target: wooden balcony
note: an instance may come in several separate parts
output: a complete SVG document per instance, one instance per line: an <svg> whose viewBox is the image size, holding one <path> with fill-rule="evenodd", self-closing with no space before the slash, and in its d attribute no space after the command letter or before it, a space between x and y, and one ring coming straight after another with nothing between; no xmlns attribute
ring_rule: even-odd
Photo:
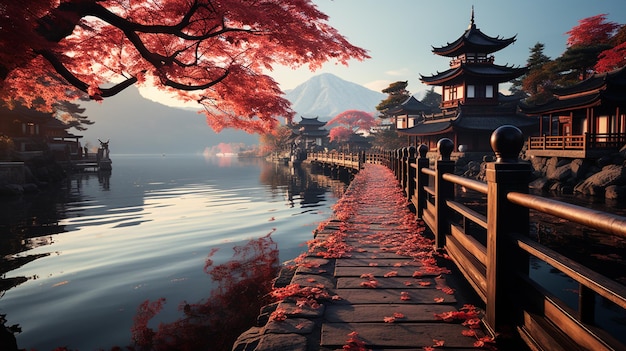
<svg viewBox="0 0 626 351"><path fill-rule="evenodd" d="M532 156L555 157L582 158L596 158L618 150L626 144L626 133L600 133L594 134L586 133L583 135L561 136L546 136L530 137L528 140L528 146L526 154Z"/></svg>

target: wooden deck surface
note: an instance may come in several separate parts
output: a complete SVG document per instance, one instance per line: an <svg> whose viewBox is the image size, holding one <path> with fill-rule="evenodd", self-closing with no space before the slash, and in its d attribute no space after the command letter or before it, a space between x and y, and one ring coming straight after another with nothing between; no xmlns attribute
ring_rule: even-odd
<svg viewBox="0 0 626 351"><path fill-rule="evenodd" d="M319 299L321 304L319 308L310 308L296 298L285 298L277 307L287 318L282 320L270 318L262 332L264 336L255 350L413 350L445 349L450 350L484 349L477 346L485 335L481 327L471 328L482 316L479 307L471 305L470 311L478 313L478 319L470 318L463 307L477 302L472 294L462 293L466 288L459 273L455 271L451 262L442 255L432 250L432 240L422 235L423 229L410 211L391 172L383 166L368 164L354 179L350 188L335 208L335 218L321 225L316 231L315 240L309 244L309 251L301 257L291 283L304 287L318 288L327 293L326 298ZM487 343L487 347L495 349L494 345Z"/></svg>

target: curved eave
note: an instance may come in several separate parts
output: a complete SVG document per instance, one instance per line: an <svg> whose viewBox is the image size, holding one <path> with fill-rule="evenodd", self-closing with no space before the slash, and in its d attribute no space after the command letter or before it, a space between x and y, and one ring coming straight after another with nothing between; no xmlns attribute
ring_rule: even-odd
<svg viewBox="0 0 626 351"><path fill-rule="evenodd" d="M390 109L387 113L395 115L402 114L418 114L424 112L430 112L432 108L422 103L413 96L412 96L396 107Z"/></svg>
<svg viewBox="0 0 626 351"><path fill-rule="evenodd" d="M489 54L501 50L516 41L516 36L508 38L492 37L485 34L473 24L460 37L453 42L441 47L433 47L432 52L440 56L455 57L470 52L482 53Z"/></svg>
<svg viewBox="0 0 626 351"><path fill-rule="evenodd" d="M531 115L544 115L562 112L568 112L574 110L597 106L602 103L601 94L592 94L569 99L553 99L541 105L535 106L520 106L520 109L525 113Z"/></svg>
<svg viewBox="0 0 626 351"><path fill-rule="evenodd" d="M427 122L418 124L410 128L400 129L397 130L398 134L404 135L415 136L421 136L438 135L452 131L452 124L451 120L444 120L446 121Z"/></svg>
<svg viewBox="0 0 626 351"><path fill-rule="evenodd" d="M550 91L555 95L560 96L572 95L594 90L598 90L605 89L608 85L620 87L626 87L626 66L610 72L593 75L587 79L569 87L559 88L555 88Z"/></svg>
<svg viewBox="0 0 626 351"><path fill-rule="evenodd" d="M506 66L477 64L463 64L432 76L424 76L420 75L420 79L424 84L441 86L467 80L467 78L478 78L484 81L501 83L509 81L521 76L526 72L526 68L518 68Z"/></svg>
<svg viewBox="0 0 626 351"><path fill-rule="evenodd" d="M301 121L297 123L297 125L302 126L306 125L309 126L316 126L320 127L326 125L326 122L320 121L319 122L318 117L311 118L301 117Z"/></svg>

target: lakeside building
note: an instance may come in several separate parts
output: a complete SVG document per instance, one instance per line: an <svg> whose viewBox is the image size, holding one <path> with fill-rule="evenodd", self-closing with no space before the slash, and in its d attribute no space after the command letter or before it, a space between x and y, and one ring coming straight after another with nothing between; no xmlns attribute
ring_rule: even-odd
<svg viewBox="0 0 626 351"><path fill-rule="evenodd" d="M537 129L538 122L537 118L530 118L520 112L518 107L519 99L499 94L499 84L519 77L526 72L526 68L495 64L493 54L515 42L515 36L508 38L492 37L485 34L475 25L473 9L469 26L460 37L444 46L433 48L432 52L437 55L451 58L449 69L430 76L421 76L421 81L428 85L442 87L441 112L427 115L412 127L397 130L400 135L408 137L409 143L414 145L425 144L432 150L436 149L437 142L442 138L450 138L463 152L491 152L490 135L499 126L507 124L518 126L527 136Z"/></svg>
<svg viewBox="0 0 626 351"><path fill-rule="evenodd" d="M537 116L541 119L538 136L530 136L526 154L532 156L579 158L597 158L612 152L617 151L626 144L626 66L608 73L596 74L570 87L552 89L553 97L545 103L535 106L522 106L522 111L531 116Z"/></svg>
<svg viewBox="0 0 626 351"><path fill-rule="evenodd" d="M53 113L47 113L27 108L21 105L17 105L12 109L2 106L0 110L0 134L11 139L13 146L9 159L20 161L26 161L45 154L50 155L57 161L64 161L75 160L83 158L83 149L80 143L81 136L72 134L67 131L68 126L54 117Z"/></svg>

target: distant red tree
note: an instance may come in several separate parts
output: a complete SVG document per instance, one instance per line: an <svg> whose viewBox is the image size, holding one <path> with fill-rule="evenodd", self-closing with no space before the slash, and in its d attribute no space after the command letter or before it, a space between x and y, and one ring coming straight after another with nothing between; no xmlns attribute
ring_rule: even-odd
<svg viewBox="0 0 626 351"><path fill-rule="evenodd" d="M606 19L607 14L601 14L589 17L579 20L579 25L575 26L565 34L569 35L566 45L570 46L581 45L590 46L609 43L610 40L614 33L620 26L614 22L607 22Z"/></svg>
<svg viewBox="0 0 626 351"><path fill-rule="evenodd" d="M626 66L626 25L622 25L615 35L611 39L611 43L613 47L602 52L599 56L595 68L598 73L606 72Z"/></svg>
<svg viewBox="0 0 626 351"><path fill-rule="evenodd" d="M612 70L626 66L626 42L624 42L610 49L604 51L600 53L598 61L595 67L595 71L599 73L607 72Z"/></svg>
<svg viewBox="0 0 626 351"><path fill-rule="evenodd" d="M10 103L16 99L30 107L34 105L41 109L49 109L55 102L72 100L84 94L96 100L112 96L132 85L151 84L184 100L203 104L208 123L217 131L229 127L253 131L267 131L277 124L276 117L291 117L293 113L279 86L266 72L277 64L295 68L305 65L314 70L330 59L346 65L350 59L362 60L369 57L364 49L354 46L327 23L328 17L317 9L312 0L287 1L279 0L164 0L157 1L147 0L126 1L113 0L31 0L24 1L3 1L0 7L0 99Z"/></svg>
<svg viewBox="0 0 626 351"><path fill-rule="evenodd" d="M348 128L354 132L361 130L368 131L378 123L375 117L370 113L364 111L356 110L347 110L342 112L327 122L327 125L331 126L334 124L338 124L343 125Z"/></svg>
<svg viewBox="0 0 626 351"><path fill-rule="evenodd" d="M331 129L329 133L329 138L331 142L338 142L340 143L345 142L349 140L350 136L354 134L352 130L343 126L339 126Z"/></svg>

